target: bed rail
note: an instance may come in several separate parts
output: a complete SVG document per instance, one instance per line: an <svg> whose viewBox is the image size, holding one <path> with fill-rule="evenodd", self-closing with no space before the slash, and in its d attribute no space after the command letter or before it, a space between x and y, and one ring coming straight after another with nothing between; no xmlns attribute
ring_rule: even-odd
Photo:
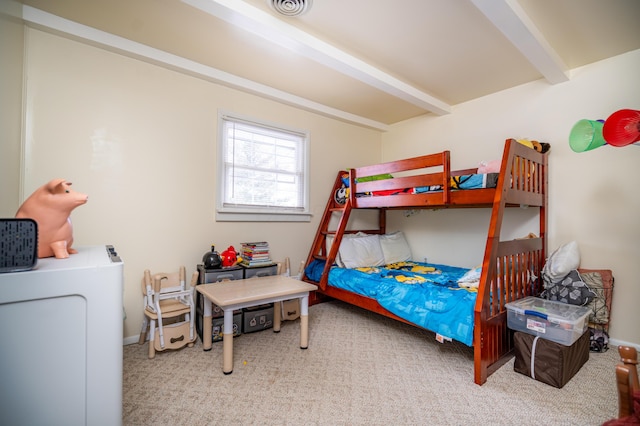
<svg viewBox="0 0 640 426"><path fill-rule="evenodd" d="M513 350L512 332L507 328L507 313L506 304L530 295L538 295L542 290L541 271L545 257L545 244L542 237L497 242L495 252L489 260L484 262L474 314L474 379L477 384L483 384L491 373L496 370L508 360Z"/></svg>
<svg viewBox="0 0 640 426"><path fill-rule="evenodd" d="M523 145L512 139L508 139L505 145L500 174L500 178L505 180L497 182L497 188L501 188L506 205L517 205L542 206L546 204L546 195L547 179L546 172L547 156ZM494 199L494 203L499 200Z"/></svg>
<svg viewBox="0 0 640 426"><path fill-rule="evenodd" d="M451 185L451 176L477 173L477 169L470 169L451 171L449 151L408 159L351 169L349 173L350 191L349 197L353 208L442 208L465 207L489 207L493 205L497 188L502 188L507 206L525 205L538 206L543 205L544 163L546 156L509 138L505 144L505 148L500 176L508 180L498 183L496 188L467 190L454 190ZM436 186L442 186L443 190L435 192L413 193L405 189ZM363 177L394 175L392 177L362 182ZM377 194L374 196L360 196L360 194Z"/></svg>
<svg viewBox="0 0 640 426"><path fill-rule="evenodd" d="M350 198L353 208L364 208L383 207L388 208L415 205L425 206L430 205L447 205L450 201L451 188L450 183L451 172L450 167L450 151L444 151L439 153L402 160L351 169L349 174L350 188ZM386 196L358 197L357 194L370 193L381 191L401 191L407 188L434 186L441 185L444 190L439 192L420 194L412 194L400 193ZM413 172L414 174L406 176L403 175L363 182L358 182L358 179L374 176L395 174Z"/></svg>

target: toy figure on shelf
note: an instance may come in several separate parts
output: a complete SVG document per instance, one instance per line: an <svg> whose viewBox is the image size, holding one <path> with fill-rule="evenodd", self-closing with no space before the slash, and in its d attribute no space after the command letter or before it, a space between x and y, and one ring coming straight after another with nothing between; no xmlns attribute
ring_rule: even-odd
<svg viewBox="0 0 640 426"><path fill-rule="evenodd" d="M222 260L218 253L215 249L215 245L211 244L211 251L204 253L202 260L205 268L208 269L217 269L221 267Z"/></svg>
<svg viewBox="0 0 640 426"><path fill-rule="evenodd" d="M54 179L36 190L30 197L25 200L16 213L16 218L30 218L36 221L38 228L38 258L55 257L59 259L68 258L70 254L78 253L72 248L73 238L73 231L70 216L72 210L88 201L88 195L77 192L71 189L71 183L63 179Z"/></svg>
<svg viewBox="0 0 640 426"><path fill-rule="evenodd" d="M237 256L237 252L233 246L229 246L226 250L222 252L221 257L222 263L222 267L229 267L234 266L238 264L242 261L242 258Z"/></svg>

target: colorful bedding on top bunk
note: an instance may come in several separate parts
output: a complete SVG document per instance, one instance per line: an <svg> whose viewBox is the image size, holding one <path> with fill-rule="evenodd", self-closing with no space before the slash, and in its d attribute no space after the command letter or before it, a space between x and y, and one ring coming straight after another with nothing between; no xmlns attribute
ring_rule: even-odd
<svg viewBox="0 0 640 426"><path fill-rule="evenodd" d="M333 267L330 271L328 279L329 285L375 299L384 308L407 321L439 334L445 339L454 339L469 346L473 344L474 309L477 293L477 286L473 284L479 277L479 268L468 269L444 265L406 261L381 266L371 267L347 268ZM307 277L319 281L325 262L313 261L306 270Z"/></svg>
<svg viewBox="0 0 640 426"><path fill-rule="evenodd" d="M486 173L484 174L471 174L456 176L451 176L450 181L451 189L458 190L480 189L487 188L496 188L499 174L497 173ZM435 186L420 187L414 188L414 193L420 193L434 191L443 191L442 185L433 185Z"/></svg>
<svg viewBox="0 0 640 426"><path fill-rule="evenodd" d="M497 184L499 173L484 173L480 174L468 174L456 176L451 176L450 181L451 189L456 190L485 189L483 188L495 188ZM378 196L383 196L399 194L417 194L429 192L443 191L443 185L432 185L419 187L357 193L355 197ZM363 178L357 178L356 181L359 182L392 178L392 175L380 175L376 176ZM342 181L344 188L349 188L349 174L345 173L342 177Z"/></svg>

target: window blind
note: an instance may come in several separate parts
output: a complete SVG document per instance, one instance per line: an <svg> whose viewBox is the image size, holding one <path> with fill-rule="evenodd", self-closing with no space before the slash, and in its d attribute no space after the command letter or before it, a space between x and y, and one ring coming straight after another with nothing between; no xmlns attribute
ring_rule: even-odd
<svg viewBox="0 0 640 426"><path fill-rule="evenodd" d="M224 190L223 191L223 207L241 207L289 211L306 211L306 134L277 128L223 115L223 138L222 145Z"/></svg>

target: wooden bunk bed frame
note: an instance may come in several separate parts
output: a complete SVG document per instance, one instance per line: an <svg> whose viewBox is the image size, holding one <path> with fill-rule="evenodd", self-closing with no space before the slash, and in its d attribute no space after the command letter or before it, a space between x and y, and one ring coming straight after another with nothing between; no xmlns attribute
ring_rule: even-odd
<svg viewBox="0 0 640 426"><path fill-rule="evenodd" d="M383 308L376 300L328 285L328 274L335 261L342 238L346 233L364 232L371 234L384 234L386 230L386 210L395 209L491 208L492 212L487 237L481 277L474 312L474 382L480 385L486 382L488 376L510 359L513 351L513 334L507 327L506 303L531 295L539 295L542 290L541 272L546 258L546 241L548 193L547 154L542 154L509 138L505 143L500 171L496 188L465 190L451 190L450 176L476 173L477 169L450 171L450 151L418 157L351 169L349 173L350 193L343 205L335 201L334 195L342 186L342 176L348 172L342 171L337 176L307 260L306 265L317 259L325 262L321 280L316 283L303 274L302 280L318 284L319 290L311 299L312 304L324 301L327 296L406 323L410 323ZM505 208L525 206L539 209L539 237L501 241L500 235ZM371 230L346 230L352 209L378 209L379 228ZM442 185L443 191L418 194L403 193L398 195L355 197L359 193L427 186ZM400 174L411 171L412 175L368 182L356 182L356 178L384 174ZM330 251L326 249L326 240L329 235L335 236ZM337 215L337 229L329 230L330 223L335 224Z"/></svg>

